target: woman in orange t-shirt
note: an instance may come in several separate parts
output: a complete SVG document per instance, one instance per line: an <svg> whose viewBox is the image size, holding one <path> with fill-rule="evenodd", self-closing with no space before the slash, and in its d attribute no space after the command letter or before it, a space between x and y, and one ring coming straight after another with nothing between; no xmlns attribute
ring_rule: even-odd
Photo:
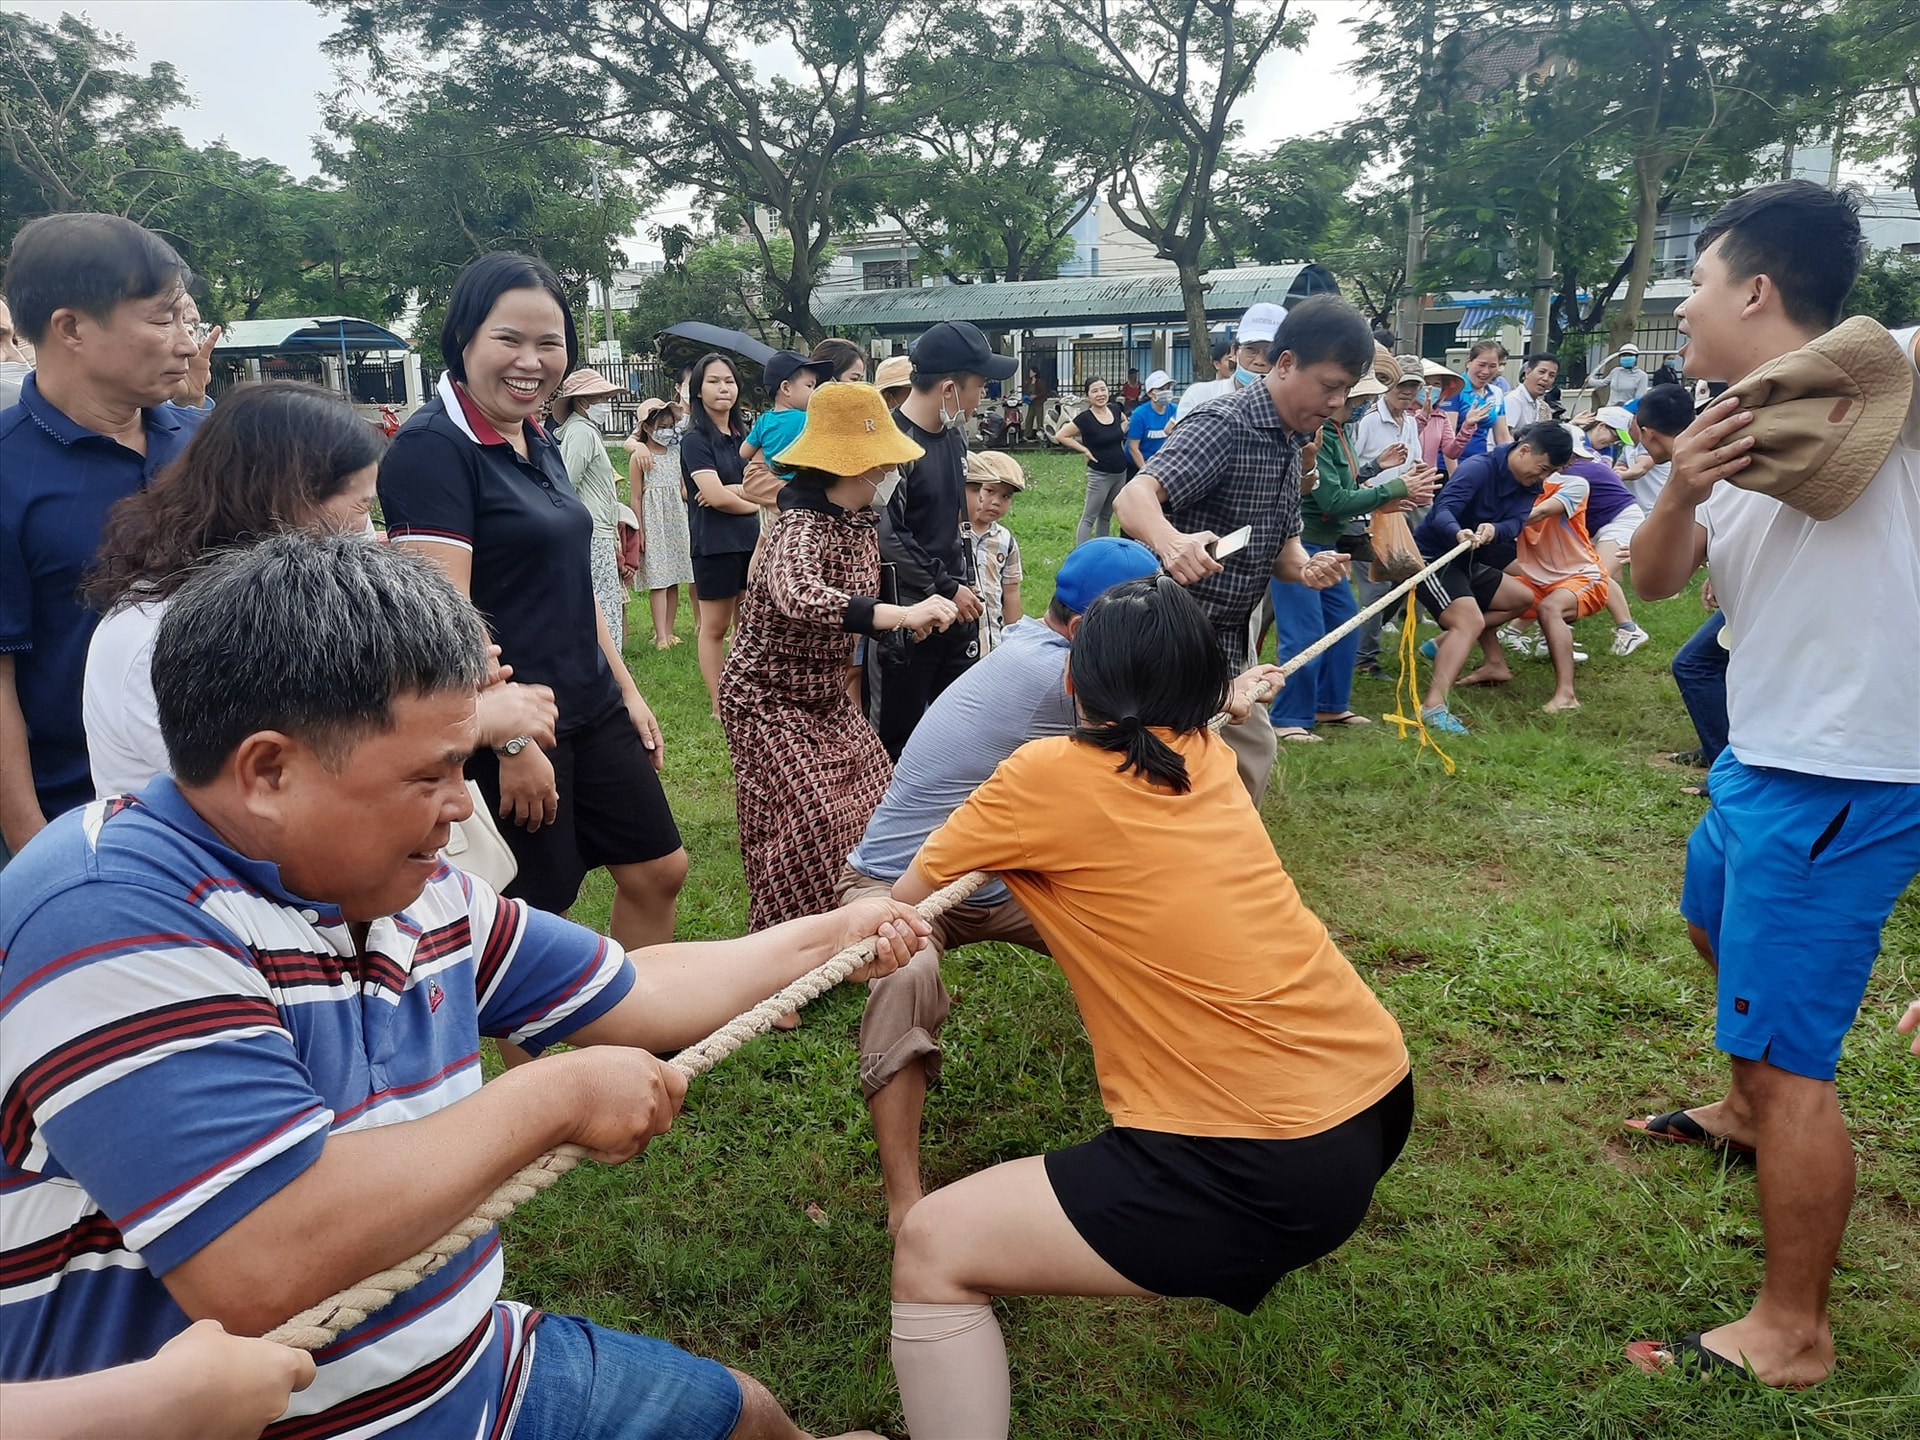
<svg viewBox="0 0 1920 1440"><path fill-rule="evenodd" d="M1015 753L928 840L893 894L910 902L976 868L1000 874L1068 977L1089 1036L1111 1128L1081 1146L997 1165L933 1193L909 1210L896 1242L892 1350L908 1424L915 1439L1005 1437L1011 1418L1005 1347L988 1299L1009 1294L1206 1296L1250 1314L1278 1278L1334 1250L1359 1226L1377 1182L1405 1145L1414 1106L1408 1060L1398 1026L1300 899L1236 773L1232 752L1206 725L1227 698L1231 670L1198 604L1168 576L1117 585L1087 609L1073 644L1068 674L1082 722L1072 735L1031 742Z"/></svg>

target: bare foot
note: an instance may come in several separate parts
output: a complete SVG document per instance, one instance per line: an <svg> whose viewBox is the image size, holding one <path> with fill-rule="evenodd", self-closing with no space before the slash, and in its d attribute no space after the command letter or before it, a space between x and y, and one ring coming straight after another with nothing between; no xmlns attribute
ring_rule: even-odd
<svg viewBox="0 0 1920 1440"><path fill-rule="evenodd" d="M772 1022L772 1028L781 1031L793 1031L801 1027L802 1021L798 1012L793 1012L778 1018Z"/></svg>
<svg viewBox="0 0 1920 1440"><path fill-rule="evenodd" d="M1490 661L1456 682L1460 686L1466 687L1479 686L1494 686L1508 684L1512 679L1512 672L1504 662L1497 665Z"/></svg>
<svg viewBox="0 0 1920 1440"><path fill-rule="evenodd" d="M1823 1322L1816 1334L1801 1338L1766 1326L1751 1313L1737 1322L1702 1333L1701 1344L1713 1353L1744 1364L1760 1382L1776 1388L1799 1388L1825 1381L1835 1366L1835 1353L1830 1330Z"/></svg>
<svg viewBox="0 0 1920 1440"><path fill-rule="evenodd" d="M1578 699L1571 695L1563 697L1556 695L1549 700L1542 708L1544 713L1551 714L1581 709L1581 703Z"/></svg>

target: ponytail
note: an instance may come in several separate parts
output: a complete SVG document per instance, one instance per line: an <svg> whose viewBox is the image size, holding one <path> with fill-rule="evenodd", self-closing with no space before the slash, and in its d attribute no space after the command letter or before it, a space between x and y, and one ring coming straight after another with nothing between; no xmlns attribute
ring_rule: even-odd
<svg viewBox="0 0 1920 1440"><path fill-rule="evenodd" d="M1104 592L1087 607L1071 646L1070 673L1081 719L1073 738L1123 757L1117 773L1133 773L1182 795L1192 789L1186 761L1156 730L1186 735L1201 731L1224 702L1232 671L1203 611L1176 581L1166 575L1123 582Z"/></svg>
<svg viewBox="0 0 1920 1440"><path fill-rule="evenodd" d="M1072 732L1073 737L1098 748L1124 755L1116 773L1133 772L1183 795L1192 788L1184 758L1156 735L1134 714L1128 713L1116 721L1079 724Z"/></svg>

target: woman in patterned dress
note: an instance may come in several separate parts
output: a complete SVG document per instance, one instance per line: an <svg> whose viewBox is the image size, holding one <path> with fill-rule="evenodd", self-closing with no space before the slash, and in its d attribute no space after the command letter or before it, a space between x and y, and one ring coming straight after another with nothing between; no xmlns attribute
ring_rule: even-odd
<svg viewBox="0 0 1920 1440"><path fill-rule="evenodd" d="M876 507L891 491L890 469L923 453L897 429L877 389L863 384L834 384L817 390L802 434L778 459L794 471L742 608L739 627L719 685L719 708L735 772L740 838L750 896L750 931L832 908L834 879L885 790L891 767L877 736L848 695L844 679L856 635L906 629L922 634L947 628L958 616L952 601L936 596L907 607L876 602L880 571Z"/></svg>
<svg viewBox="0 0 1920 1440"><path fill-rule="evenodd" d="M641 527L642 560L633 580L634 590L648 593L655 648L663 650L679 643L675 630L679 601L679 586L693 584L686 506L681 489L680 431L673 407L666 401L651 397L641 403L634 430L627 442L629 486Z"/></svg>

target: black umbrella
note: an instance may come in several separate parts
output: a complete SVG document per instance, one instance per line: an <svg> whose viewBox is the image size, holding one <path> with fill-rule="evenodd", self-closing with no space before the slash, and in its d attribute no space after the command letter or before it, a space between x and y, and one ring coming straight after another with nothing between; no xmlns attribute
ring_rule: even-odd
<svg viewBox="0 0 1920 1440"><path fill-rule="evenodd" d="M774 348L747 334L702 322L683 322L664 329L654 337L658 352L670 363L685 363L708 351L717 350L729 352L762 367L776 352Z"/></svg>

